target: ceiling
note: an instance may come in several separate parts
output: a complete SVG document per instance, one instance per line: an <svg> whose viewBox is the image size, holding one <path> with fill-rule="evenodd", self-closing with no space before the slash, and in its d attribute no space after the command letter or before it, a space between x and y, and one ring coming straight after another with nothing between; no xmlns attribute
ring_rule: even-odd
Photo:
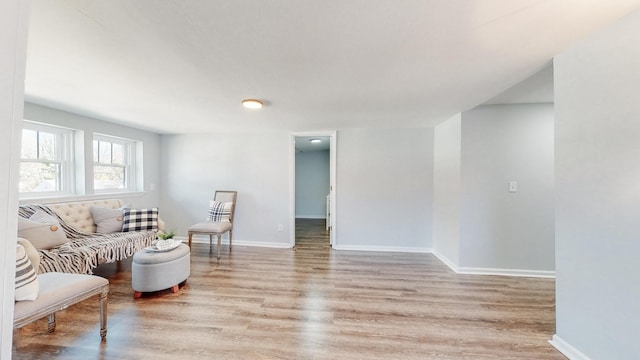
<svg viewBox="0 0 640 360"><path fill-rule="evenodd" d="M322 151L330 151L330 136L295 136L295 146L296 152L302 152L304 153ZM311 142L312 139L317 139L321 142Z"/></svg>
<svg viewBox="0 0 640 360"><path fill-rule="evenodd" d="M357 0L326 1L296 0L212 0L208 1L176 0L31 0L25 93L27 101L161 133L288 130L307 131L370 127L386 128L431 126L485 102L500 103L513 101L502 93L537 73L546 71L553 56L593 32L640 7L640 0L591 1L577 0ZM264 99L266 106L257 112L240 107L243 98ZM540 101L526 92L527 101Z"/></svg>
<svg viewBox="0 0 640 360"><path fill-rule="evenodd" d="M554 103L553 65L551 61L544 67L538 72L510 88L502 92L490 99L484 102L484 104L500 104L545 103Z"/></svg>

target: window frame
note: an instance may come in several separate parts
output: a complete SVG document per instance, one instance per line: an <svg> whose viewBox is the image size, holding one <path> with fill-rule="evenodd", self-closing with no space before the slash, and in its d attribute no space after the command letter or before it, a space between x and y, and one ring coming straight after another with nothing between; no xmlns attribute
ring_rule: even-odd
<svg viewBox="0 0 640 360"><path fill-rule="evenodd" d="M28 159L22 157L22 148L24 140L21 135L20 154L20 174L22 171L22 163L28 163L59 164L58 180L60 189L52 191L19 191L19 198L34 198L60 196L67 196L75 194L75 185L76 171L74 153L74 141L76 130L74 129L23 119L22 131L27 130L35 131L39 133L46 133L54 135L55 143L55 160L38 159ZM20 175L19 183L23 182ZM40 149L36 149L37 154ZM36 143L37 148L39 143Z"/></svg>
<svg viewBox="0 0 640 360"><path fill-rule="evenodd" d="M92 151L90 156L92 157L92 165L91 178L94 194L122 193L137 192L137 187L136 176L138 167L136 153L138 141L110 135L94 133L92 141ZM95 171L96 166L105 167L110 167L123 168L125 173L124 178L124 187L121 189L98 189L96 186ZM110 162L101 162L99 148L95 149L96 143L111 143L111 157ZM118 144L123 146L123 160L124 164L113 164L113 144ZM96 150L98 154L98 160L95 159Z"/></svg>

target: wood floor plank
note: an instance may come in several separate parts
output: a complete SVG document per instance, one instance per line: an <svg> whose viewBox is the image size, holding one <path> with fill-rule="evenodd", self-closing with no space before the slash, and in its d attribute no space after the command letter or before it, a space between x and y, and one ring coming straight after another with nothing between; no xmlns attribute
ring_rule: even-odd
<svg viewBox="0 0 640 360"><path fill-rule="evenodd" d="M297 219L296 246L294 250L235 246L230 254L223 244L222 258L218 260L207 244L194 243L191 256L191 276L176 294L167 290L143 295L142 299L134 300L131 285L130 261L101 265L96 273L110 280L108 333L106 344L99 340L97 300L91 299L58 313L56 333L48 334L45 319L15 331L13 359L209 359L566 359L546 342L555 333L554 279L456 275L431 254L331 251L323 221Z"/></svg>

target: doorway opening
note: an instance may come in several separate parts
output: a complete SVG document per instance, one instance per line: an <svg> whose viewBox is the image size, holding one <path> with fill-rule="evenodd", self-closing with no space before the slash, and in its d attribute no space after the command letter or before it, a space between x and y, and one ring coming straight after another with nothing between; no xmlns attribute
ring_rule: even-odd
<svg viewBox="0 0 640 360"><path fill-rule="evenodd" d="M336 132L310 132L300 133L291 133L290 144L290 247L296 247L299 238L301 244L310 245L315 242L319 245L323 243L328 246L335 244L335 229L336 220L335 211L336 147Z"/></svg>

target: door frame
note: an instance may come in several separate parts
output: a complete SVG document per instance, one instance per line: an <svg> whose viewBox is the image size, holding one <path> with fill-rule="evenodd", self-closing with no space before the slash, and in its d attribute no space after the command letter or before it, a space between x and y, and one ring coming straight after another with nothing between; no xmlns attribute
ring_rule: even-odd
<svg viewBox="0 0 640 360"><path fill-rule="evenodd" d="M290 239L289 244L291 248L295 247L295 182L296 178L295 173L295 161L296 157L295 146L295 141L296 137L322 136L330 138L330 221L330 245L335 246L337 241L336 232L337 217L336 208L337 188L336 184L337 174L337 131L311 131L309 132L290 132L289 144L289 218Z"/></svg>

